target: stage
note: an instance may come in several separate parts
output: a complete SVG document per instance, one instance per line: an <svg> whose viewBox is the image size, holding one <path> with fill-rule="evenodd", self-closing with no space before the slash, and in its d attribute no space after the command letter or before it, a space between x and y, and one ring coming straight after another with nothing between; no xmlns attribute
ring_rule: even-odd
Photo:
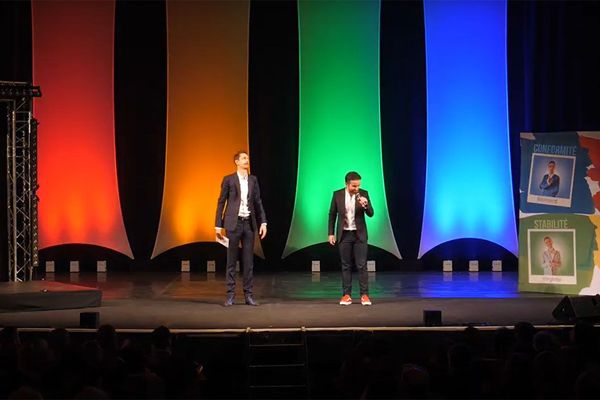
<svg viewBox="0 0 600 400"><path fill-rule="evenodd" d="M442 310L442 329L473 324L483 326L499 326L512 325L520 321L529 321L537 325L556 324L551 314L562 296L556 295L517 292L517 272L444 273L440 272L386 272L370 273L370 295L374 304L368 308L356 303L347 307L337 305L340 295L340 273L326 272L318 274L293 272L259 273L255 274L255 295L260 307L244 306L240 284L236 297L236 305L228 308L223 307L225 285L223 273L147 273L107 273L47 274L47 282L68 283L102 290L102 305L98 307L41 311L6 311L0 313L0 325L39 329L60 327L78 328L80 312L95 311L100 312L100 323L113 325L119 329L147 330L163 324L171 329L204 332L242 331L247 328L256 329L304 328L312 330L381 329L403 330L423 327L423 310ZM355 278L354 289L359 287Z"/></svg>

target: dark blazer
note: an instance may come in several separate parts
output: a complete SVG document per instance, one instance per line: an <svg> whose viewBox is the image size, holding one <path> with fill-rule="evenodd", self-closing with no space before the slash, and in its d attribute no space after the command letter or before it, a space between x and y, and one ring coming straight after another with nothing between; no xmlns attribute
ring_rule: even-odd
<svg viewBox="0 0 600 400"><path fill-rule="evenodd" d="M341 237L343 228L346 210L345 207L345 188L333 192L333 195L329 212L328 234L333 236L335 224L337 218L337 240L339 241ZM374 211L367 191L360 189L359 190L360 195L368 200L368 205L366 209L362 207L358 201L356 201L355 210L355 221L358 237L361 241L366 242L368 238L367 228L365 218L365 214L370 217L374 216Z"/></svg>
<svg viewBox="0 0 600 400"><path fill-rule="evenodd" d="M218 200L216 214L215 227L222 227L231 232L236 228L241 200L241 190L238 175L235 173L224 177L221 186L221 191ZM257 226L263 223L267 223L265 212L262 203L258 181L255 175L248 175L248 207L250 211L252 226L256 233Z"/></svg>

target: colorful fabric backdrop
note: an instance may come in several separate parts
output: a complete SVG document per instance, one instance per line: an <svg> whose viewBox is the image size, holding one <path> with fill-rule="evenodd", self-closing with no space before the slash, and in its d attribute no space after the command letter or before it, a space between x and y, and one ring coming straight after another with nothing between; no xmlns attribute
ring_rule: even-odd
<svg viewBox="0 0 600 400"><path fill-rule="evenodd" d="M33 1L31 14L13 28L33 33L33 45L0 66L0 72L33 61L33 82L42 86L43 97L35 102L39 129L40 245L45 250L66 244L98 245L146 262L173 254L192 243L214 243L214 215L221 177L234 171L233 152L244 148L251 153L252 171L258 175L269 220L269 235L263 244L268 260L299 260L298 255L336 254L326 243L326 211L333 191L343 186L344 173L357 169L377 211L369 223L370 257L380 257L393 266L402 258L415 261L431 254L454 258L458 240L509 258L516 252L515 207L519 197L527 196L524 212L590 213L597 208L598 192L582 197L596 171L581 175L586 158L556 157L559 170L574 168L573 176L563 176L557 198L548 199L535 184L530 194L518 193L511 183L519 181L518 132L586 128L600 125L592 91L600 63L586 45L600 27L596 15L581 4L564 3L557 10L536 3L455 1L451 2L308 1L291 2L235 1L96 2ZM566 21L559 41L535 23L537 16ZM224 252L216 244L192 255L212 259ZM544 156L535 156L533 181L543 179ZM595 150L592 139L578 133L581 146ZM578 79L562 79L555 71L575 72ZM587 151L593 163L598 150Z"/></svg>

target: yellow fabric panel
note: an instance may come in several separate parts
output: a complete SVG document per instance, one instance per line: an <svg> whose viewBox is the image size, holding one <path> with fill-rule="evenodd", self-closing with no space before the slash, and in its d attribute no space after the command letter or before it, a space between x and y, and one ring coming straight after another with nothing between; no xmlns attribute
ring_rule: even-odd
<svg viewBox="0 0 600 400"><path fill-rule="evenodd" d="M233 156L237 150L248 150L248 118L247 114L249 1L168 1L167 6L168 52L168 84L167 139L165 180L160 224L153 257L169 249L192 242L215 241L214 220L217 200L222 177L235 171Z"/></svg>

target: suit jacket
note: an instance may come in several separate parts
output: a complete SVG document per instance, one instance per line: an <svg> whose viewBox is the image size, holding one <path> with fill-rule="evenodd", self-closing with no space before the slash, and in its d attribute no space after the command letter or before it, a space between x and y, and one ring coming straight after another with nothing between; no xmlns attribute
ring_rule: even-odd
<svg viewBox="0 0 600 400"><path fill-rule="evenodd" d="M236 228L241 200L241 189L237 172L223 178L221 186L221 190L217 204L215 227L222 227L231 232ZM265 212L262 203L258 181L255 175L248 175L248 205L253 229L256 231L259 224L267 223Z"/></svg>
<svg viewBox="0 0 600 400"><path fill-rule="evenodd" d="M341 237L346 213L345 202L345 188L333 192L333 195L329 212L328 234L333 236L336 220L337 218L337 240L339 241ZM367 191L365 190L359 189L360 195L368 200L368 205L365 210L356 199L355 212L355 222L357 230L357 234L359 239L365 243L368 239L368 235L365 217L365 215L371 217L375 214Z"/></svg>

